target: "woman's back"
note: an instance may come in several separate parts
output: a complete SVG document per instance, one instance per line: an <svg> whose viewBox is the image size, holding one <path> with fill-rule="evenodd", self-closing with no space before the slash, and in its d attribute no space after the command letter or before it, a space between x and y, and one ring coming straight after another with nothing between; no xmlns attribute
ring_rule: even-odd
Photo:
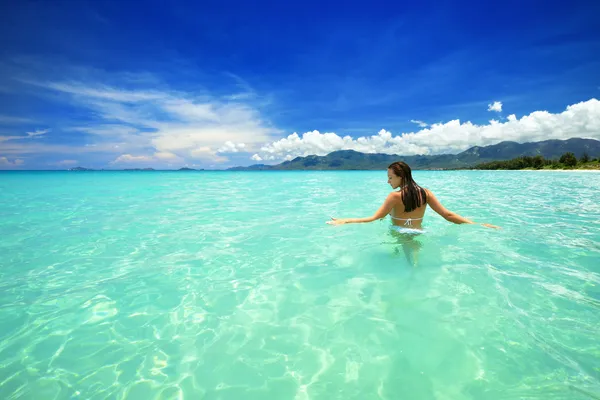
<svg viewBox="0 0 600 400"><path fill-rule="evenodd" d="M415 184L409 186L405 186L399 191L397 196L398 200L396 204L391 211L390 214L393 224L397 226L403 226L418 229L420 229L427 206L428 191Z"/></svg>

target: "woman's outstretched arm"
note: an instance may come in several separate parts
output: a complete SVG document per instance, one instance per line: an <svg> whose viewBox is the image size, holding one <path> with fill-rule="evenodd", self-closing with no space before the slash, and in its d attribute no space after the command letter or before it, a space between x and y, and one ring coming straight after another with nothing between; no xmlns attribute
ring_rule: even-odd
<svg viewBox="0 0 600 400"><path fill-rule="evenodd" d="M445 219L450 222L457 224L474 224L476 223L451 211L445 208L441 203L430 190L427 190L427 203L434 211L440 215ZM492 228L499 228L495 226L488 224L481 224L481 225Z"/></svg>
<svg viewBox="0 0 600 400"><path fill-rule="evenodd" d="M373 216L369 217L361 218L352 218L340 219L331 217L331 221L327 221L328 224L334 225L338 225L350 223L366 223L374 221L378 219L384 218L391 211L395 204L397 200L398 192L393 192L388 195L386 199L379 209L375 212Z"/></svg>

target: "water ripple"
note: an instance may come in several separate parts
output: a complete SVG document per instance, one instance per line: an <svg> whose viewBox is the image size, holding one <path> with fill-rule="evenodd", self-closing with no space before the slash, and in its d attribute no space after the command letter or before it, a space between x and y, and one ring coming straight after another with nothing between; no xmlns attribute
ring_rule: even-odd
<svg viewBox="0 0 600 400"><path fill-rule="evenodd" d="M335 399L497 399L516 398L581 399L600 398L600 312L600 206L598 201L600 174L554 173L523 171L414 172L419 183L432 189L447 208L474 219L503 226L501 231L449 224L430 211L426 216L426 234L412 240L392 235L387 228L389 221L334 227L324 224L329 215L355 217L373 214L387 193L385 172L343 172L219 173L34 173L0 174L0 235L0 398L87 399Z"/></svg>

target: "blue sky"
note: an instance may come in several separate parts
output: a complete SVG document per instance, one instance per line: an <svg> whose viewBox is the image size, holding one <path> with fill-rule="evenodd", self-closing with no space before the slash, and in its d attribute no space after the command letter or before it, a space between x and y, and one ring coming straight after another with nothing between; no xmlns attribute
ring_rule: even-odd
<svg viewBox="0 0 600 400"><path fill-rule="evenodd" d="M600 137L600 31L598 2L459 2L333 3L234 2L152 1L51 1L3 2L0 11L0 169L54 169L80 165L97 168L161 167L221 168L258 163L277 163L299 155L322 154L341 149L400 154L456 153L474 145L492 144L504 140L528 141L574 137Z"/></svg>

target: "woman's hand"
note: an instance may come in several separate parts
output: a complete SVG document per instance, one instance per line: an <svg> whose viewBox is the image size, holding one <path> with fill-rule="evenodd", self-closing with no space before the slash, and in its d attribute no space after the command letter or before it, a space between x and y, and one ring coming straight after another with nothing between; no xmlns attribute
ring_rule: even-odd
<svg viewBox="0 0 600 400"><path fill-rule="evenodd" d="M500 227L485 223L480 224L485 227L496 229L501 229Z"/></svg>
<svg viewBox="0 0 600 400"><path fill-rule="evenodd" d="M333 217L331 217L331 221L327 221L326 223L332 225L339 225L347 223L347 220L345 219L337 219Z"/></svg>

